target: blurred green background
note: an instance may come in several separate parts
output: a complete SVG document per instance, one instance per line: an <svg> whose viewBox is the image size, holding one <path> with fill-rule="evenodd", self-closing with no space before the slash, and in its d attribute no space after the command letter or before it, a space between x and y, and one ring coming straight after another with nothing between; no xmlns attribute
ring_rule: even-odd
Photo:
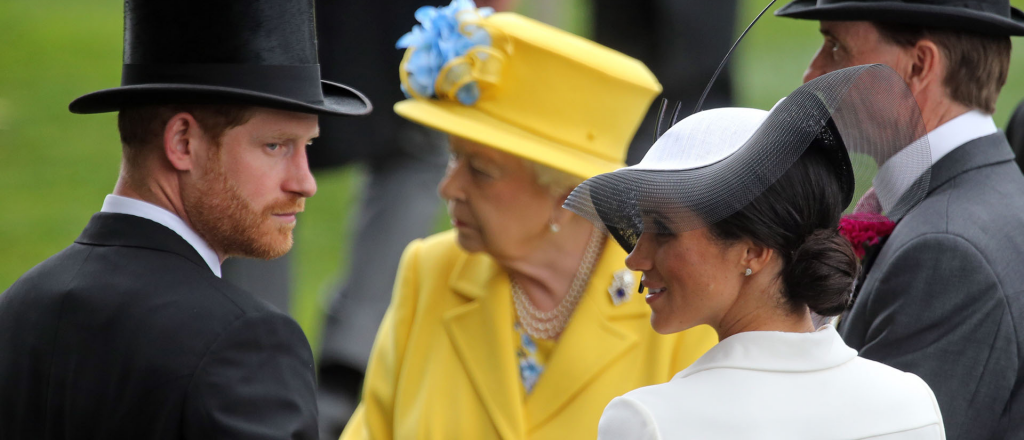
<svg viewBox="0 0 1024 440"><path fill-rule="evenodd" d="M115 114L71 115L66 105L78 95L119 84L122 47L122 2L110 0L4 0L0 2L0 187L5 208L0 217L0 289L5 289L24 272L72 242L113 187L118 171L120 153ZM308 202L297 231L294 266L295 292L291 310L316 348L325 305L346 273L349 236L364 172L356 166L317 175L320 192ZM782 19L766 15L747 37L732 60L738 106L768 108L800 84L802 73L820 43L816 22ZM577 33L588 34L589 6L586 0L522 0L519 11L532 16L543 15ZM1024 42L1017 37L1009 79L999 101L995 120L1002 129L1014 106L1024 97ZM742 0L737 33L763 8L766 0ZM1024 9L1024 0L1012 0L1013 5ZM378 106L379 111L388 111L388 106ZM773 10L787 2L780 0Z"/></svg>

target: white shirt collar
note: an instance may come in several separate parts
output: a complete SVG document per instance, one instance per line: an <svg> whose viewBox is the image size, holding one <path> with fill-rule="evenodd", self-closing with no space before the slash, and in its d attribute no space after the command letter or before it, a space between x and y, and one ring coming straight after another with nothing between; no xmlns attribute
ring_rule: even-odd
<svg viewBox="0 0 1024 440"><path fill-rule="evenodd" d="M845 344L833 326L826 324L813 333L799 333L768 331L755 331L739 333L729 337L713 347L689 367L678 373L675 378L680 379L708 369L727 368L765 371L794 372L817 371L835 367L854 359L857 355L856 351Z"/></svg>
<svg viewBox="0 0 1024 440"><path fill-rule="evenodd" d="M131 215L147 219L160 224L172 230L189 243L199 254L208 265L213 273L218 277L222 276L220 260L216 252L194 231L179 217L173 213L151 203L131 198L111 194L106 196L100 212L117 213Z"/></svg>
<svg viewBox="0 0 1024 440"><path fill-rule="evenodd" d="M931 159L933 165L946 155L958 147L973 140L996 133L998 130L992 116L975 109L967 112L950 120L928 133L928 140L931 152Z"/></svg>
<svg viewBox="0 0 1024 440"><path fill-rule="evenodd" d="M876 193L885 211L891 209L920 176L907 170L919 170L923 172L919 144L926 139L930 156L930 162L932 166L945 156L957 148L973 140L996 133L998 130L991 116L975 109L954 118L941 125L888 159L879 170L873 181Z"/></svg>

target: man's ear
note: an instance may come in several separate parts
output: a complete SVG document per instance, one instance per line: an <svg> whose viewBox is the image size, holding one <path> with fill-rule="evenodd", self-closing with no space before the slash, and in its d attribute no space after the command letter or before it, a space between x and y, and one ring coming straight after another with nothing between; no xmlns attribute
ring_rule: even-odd
<svg viewBox="0 0 1024 440"><path fill-rule="evenodd" d="M913 48L909 49L911 65L907 83L912 93L916 96L923 90L931 86L937 85L941 86L943 78L945 74L945 61L939 47L931 40L925 38L918 41Z"/></svg>
<svg viewBox="0 0 1024 440"><path fill-rule="evenodd" d="M187 171L193 168L197 152L198 141L202 138L203 134L201 129L192 115L186 112L181 112L171 117L165 126L163 136L163 150L171 165L179 171Z"/></svg>

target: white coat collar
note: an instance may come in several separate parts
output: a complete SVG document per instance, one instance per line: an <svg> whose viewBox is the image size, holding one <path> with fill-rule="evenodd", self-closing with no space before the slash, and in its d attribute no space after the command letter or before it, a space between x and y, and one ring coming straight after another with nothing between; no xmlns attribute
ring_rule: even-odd
<svg viewBox="0 0 1024 440"><path fill-rule="evenodd" d="M208 265L212 272L218 277L222 276L220 260L216 252L193 230L177 215L158 206L141 200L111 194L106 196L100 212L105 212L131 215L144 218L160 224L170 229L179 235L194 248Z"/></svg>
<svg viewBox="0 0 1024 440"><path fill-rule="evenodd" d="M832 325L824 325L815 332L805 333L798 333L767 331L756 331L739 333L727 338L712 348L690 366L676 375L674 379L681 379L705 370L725 368L782 372L805 372L822 370L835 367L854 359L857 355L857 351L847 346Z"/></svg>

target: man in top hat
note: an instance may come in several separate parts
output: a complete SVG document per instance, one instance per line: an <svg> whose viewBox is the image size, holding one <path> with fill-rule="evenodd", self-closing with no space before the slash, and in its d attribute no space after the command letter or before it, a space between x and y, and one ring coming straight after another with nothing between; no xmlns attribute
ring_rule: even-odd
<svg viewBox="0 0 1024 440"><path fill-rule="evenodd" d="M116 186L74 244L27 272L0 299L0 439L171 438L317 439L314 361L303 332L291 318L220 278L220 262L233 255L274 259L290 249L295 216L317 189L306 162L306 147L318 133L318 115L360 115L370 112L370 103L354 89L320 80L314 33L313 1L127 0L125 6L124 62L121 87L90 93L70 103L73 113L117 112L124 159Z"/></svg>
<svg viewBox="0 0 1024 440"><path fill-rule="evenodd" d="M777 10L776 16L819 20L824 43L805 72L804 81L850 65L885 63L901 74L919 103L926 126L933 164L926 198L898 223L886 242L864 257L866 276L860 280L852 308L839 320L840 332L846 342L863 356L921 376L936 393L949 440L1024 438L1024 269L1024 180L1004 135L998 131L991 117L1000 90L1006 80L1011 50L1010 35L1024 35L1024 14L1004 0L952 1L796 0ZM879 206L869 195L858 204L862 207Z"/></svg>

